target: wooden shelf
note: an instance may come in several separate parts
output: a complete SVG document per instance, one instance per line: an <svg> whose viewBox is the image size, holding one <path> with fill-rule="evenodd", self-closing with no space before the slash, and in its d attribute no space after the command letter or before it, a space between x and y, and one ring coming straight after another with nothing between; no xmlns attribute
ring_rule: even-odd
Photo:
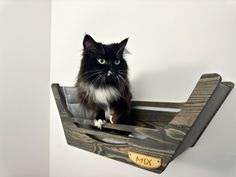
<svg viewBox="0 0 236 177"><path fill-rule="evenodd" d="M61 119L67 142L70 145L129 164L157 173L164 171L168 164L189 147L193 147L216 113L234 86L232 82L222 82L219 74L204 74L201 77L186 103L155 102L139 101L132 101L132 108L131 115L133 120L133 125L112 124L108 123L104 124L102 130L97 130L93 125L93 120L86 118L83 115L76 96L76 88L72 87L62 87L58 84L52 84L52 89ZM156 108L165 108L160 110ZM143 108L148 107L148 109Z"/></svg>

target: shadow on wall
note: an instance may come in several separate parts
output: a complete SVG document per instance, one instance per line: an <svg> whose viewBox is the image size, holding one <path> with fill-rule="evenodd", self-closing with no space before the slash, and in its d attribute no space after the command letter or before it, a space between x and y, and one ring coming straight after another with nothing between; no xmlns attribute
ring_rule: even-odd
<svg viewBox="0 0 236 177"><path fill-rule="evenodd" d="M151 70L151 71L147 68L145 72L140 73L136 76L134 80L131 80L131 87L133 95L133 99L136 100L162 101L179 102L186 101L202 74L207 73L205 65L198 63L199 64L184 66L186 67L179 66L167 68L164 70Z"/></svg>

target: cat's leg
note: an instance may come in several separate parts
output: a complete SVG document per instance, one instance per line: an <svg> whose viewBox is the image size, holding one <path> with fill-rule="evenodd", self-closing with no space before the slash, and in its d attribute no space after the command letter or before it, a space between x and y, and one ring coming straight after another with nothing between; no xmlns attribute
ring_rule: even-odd
<svg viewBox="0 0 236 177"><path fill-rule="evenodd" d="M115 112L111 115L110 116L110 122L113 124L119 123L124 124L128 124L130 123L130 119L129 114L130 113L124 112L113 111Z"/></svg>
<svg viewBox="0 0 236 177"><path fill-rule="evenodd" d="M113 112L110 116L109 119L112 124L116 124L118 121L121 115L121 114L117 112Z"/></svg>
<svg viewBox="0 0 236 177"><path fill-rule="evenodd" d="M110 121L110 123L115 124L117 123L122 114L119 109L114 109L109 107L109 109L108 107L105 113L106 120Z"/></svg>
<svg viewBox="0 0 236 177"><path fill-rule="evenodd" d="M94 120L94 125L99 129L101 129L103 124L107 123L106 122L105 117L105 112L103 110L99 110L101 111L98 111L96 116Z"/></svg>
<svg viewBox="0 0 236 177"><path fill-rule="evenodd" d="M113 123L113 118L114 110L109 106L108 106L105 112L105 117L107 121L110 121L113 125L114 121Z"/></svg>
<svg viewBox="0 0 236 177"><path fill-rule="evenodd" d="M113 111L110 116L110 122L114 124L119 123L125 124L129 124L130 122L130 105L126 102L120 102L117 104L113 105L114 107L112 109Z"/></svg>

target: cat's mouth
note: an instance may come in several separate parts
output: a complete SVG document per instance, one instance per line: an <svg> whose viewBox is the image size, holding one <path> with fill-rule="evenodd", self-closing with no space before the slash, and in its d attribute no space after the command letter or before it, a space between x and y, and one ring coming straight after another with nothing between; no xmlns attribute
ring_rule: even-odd
<svg viewBox="0 0 236 177"><path fill-rule="evenodd" d="M109 70L106 75L106 82L110 82L116 80L116 76L115 76L114 72L113 72Z"/></svg>
<svg viewBox="0 0 236 177"><path fill-rule="evenodd" d="M107 82L111 82L115 80L117 78L113 75L109 75L111 76L106 76L106 80Z"/></svg>

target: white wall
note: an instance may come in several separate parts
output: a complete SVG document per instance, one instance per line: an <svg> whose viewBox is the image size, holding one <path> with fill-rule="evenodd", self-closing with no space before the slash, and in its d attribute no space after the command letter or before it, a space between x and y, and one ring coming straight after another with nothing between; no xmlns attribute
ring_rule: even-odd
<svg viewBox="0 0 236 177"><path fill-rule="evenodd" d="M126 58L130 67L130 78L135 99L146 100L179 101L185 101L202 73L211 72L217 72L222 75L224 79L236 82L236 32L236 1L222 0L185 0L178 1L164 0L130 0L124 1L112 0L80 0L74 1L52 0L51 75L51 82L57 82L63 85L74 85L81 57L82 40L85 33L92 35L95 39L106 43L119 41L126 37L130 37L128 48L132 54ZM197 177L201 176L216 177L224 176L231 177L236 176L236 144L235 140L236 128L235 110L236 98L235 89L234 89L194 148L188 150L171 163L164 173L159 176L176 176ZM51 177L89 177L93 176L100 177L131 177L156 176L156 174L149 172L72 147L66 144L58 112L54 101L51 96L51 124L50 173Z"/></svg>
<svg viewBox="0 0 236 177"><path fill-rule="evenodd" d="M1 0L0 3L0 177L45 177L49 176L49 80L50 48L50 0L39 1L35 0L24 0L20 1L14 0Z"/></svg>

